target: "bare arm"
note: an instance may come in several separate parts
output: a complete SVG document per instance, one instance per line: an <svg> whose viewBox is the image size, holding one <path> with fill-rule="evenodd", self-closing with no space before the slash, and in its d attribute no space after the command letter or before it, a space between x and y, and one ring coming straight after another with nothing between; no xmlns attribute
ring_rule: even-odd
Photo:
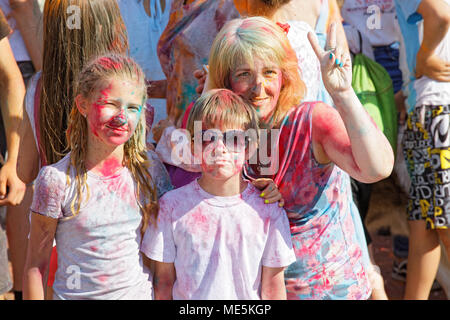
<svg viewBox="0 0 450 320"><path fill-rule="evenodd" d="M172 289L176 278L176 274L175 269L173 263L164 263L155 261L155 272L153 278L154 292L155 296L155 300L172 300L173 298L172 293Z"/></svg>
<svg viewBox="0 0 450 320"><path fill-rule="evenodd" d="M378 181L389 176L393 168L394 160L394 155L388 140L375 124L361 104L351 86L352 74L351 60L349 54L338 46L333 54L328 51L324 51L318 44L316 37L311 32L308 37L315 52L321 63L322 77L326 88L335 103L336 109L319 102L314 109L312 122L313 150L317 161L321 163L333 162L360 182L370 183ZM327 41L329 47L336 47L335 28L331 28ZM340 60L340 65L335 64Z"/></svg>
<svg viewBox="0 0 450 320"><path fill-rule="evenodd" d="M43 35L42 37L42 14L37 0L9 0L10 6L12 10L11 15L16 21L18 29L19 29L25 44L27 51L31 58L36 71L42 70Z"/></svg>
<svg viewBox="0 0 450 320"><path fill-rule="evenodd" d="M44 286L43 282L44 276L47 272L55 234L57 225L57 219L46 217L33 212L31 214L31 226L30 237L28 243L27 256L24 270L23 291L24 299L29 300L44 300Z"/></svg>
<svg viewBox="0 0 450 320"><path fill-rule="evenodd" d="M264 300L287 300L286 291L284 280L284 267L279 268L275 268L263 266L262 268L261 285L261 298Z"/></svg>
<svg viewBox="0 0 450 320"><path fill-rule="evenodd" d="M20 143L18 159L17 164L17 175L24 183L28 184L32 182L37 176L39 172L39 155L36 144L33 132L27 112L23 110L24 118L19 129L20 135Z"/></svg>
<svg viewBox="0 0 450 320"><path fill-rule="evenodd" d="M25 86L19 69L16 63L7 37L0 41L0 103L3 120L5 128L8 151L8 160L1 169L0 174L0 205L16 205L20 203L23 198L25 190L25 185L18 179L16 170L20 139L19 134L19 129L23 116L23 102L25 94ZM8 195L6 195L6 188L9 187ZM3 200L4 195L7 197Z"/></svg>
<svg viewBox="0 0 450 320"><path fill-rule="evenodd" d="M445 61L434 55L434 52L439 43L443 40L449 29L450 25L450 6L442 0L424 0L418 5L417 12L421 14L423 18L423 40L420 48L417 54L416 67L416 77L418 78L424 75L438 81L450 81L450 61Z"/></svg>

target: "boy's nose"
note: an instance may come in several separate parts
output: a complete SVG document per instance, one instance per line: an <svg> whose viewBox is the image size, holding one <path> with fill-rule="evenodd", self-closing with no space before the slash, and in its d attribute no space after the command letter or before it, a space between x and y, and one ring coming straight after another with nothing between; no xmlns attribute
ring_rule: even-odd
<svg viewBox="0 0 450 320"><path fill-rule="evenodd" d="M213 152L216 153L221 154L228 151L225 143L224 142L223 138L220 138L215 142Z"/></svg>

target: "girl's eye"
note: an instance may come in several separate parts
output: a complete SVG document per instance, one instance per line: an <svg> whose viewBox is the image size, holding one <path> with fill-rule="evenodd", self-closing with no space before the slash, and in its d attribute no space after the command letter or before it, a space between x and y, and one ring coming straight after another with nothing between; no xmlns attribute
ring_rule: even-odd
<svg viewBox="0 0 450 320"><path fill-rule="evenodd" d="M276 73L276 71L274 70L267 70L264 72L268 75L275 75Z"/></svg>
<svg viewBox="0 0 450 320"><path fill-rule="evenodd" d="M139 106L130 106L128 109L132 111L136 112L140 111L141 107Z"/></svg>

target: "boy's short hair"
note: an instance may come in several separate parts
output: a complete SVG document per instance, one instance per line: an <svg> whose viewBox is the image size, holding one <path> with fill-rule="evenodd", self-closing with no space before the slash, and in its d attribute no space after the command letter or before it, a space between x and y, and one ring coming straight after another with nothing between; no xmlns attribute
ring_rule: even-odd
<svg viewBox="0 0 450 320"><path fill-rule="evenodd" d="M201 121L203 129L211 129L221 127L230 128L240 128L244 130L249 130L253 129L256 134L257 142L259 139L259 123L258 116L255 109L238 95L227 89L213 89L205 93L197 100L192 108L188 119L186 128L193 138L194 133L194 125L195 121Z"/></svg>

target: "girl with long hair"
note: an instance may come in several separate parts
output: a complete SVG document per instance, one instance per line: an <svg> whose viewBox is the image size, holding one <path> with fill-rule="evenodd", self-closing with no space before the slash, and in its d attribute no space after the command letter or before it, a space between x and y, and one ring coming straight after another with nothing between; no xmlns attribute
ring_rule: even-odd
<svg viewBox="0 0 450 320"><path fill-rule="evenodd" d="M171 188L168 175L163 166L156 158L148 160L145 138L146 128L144 106L147 97L145 77L140 67L130 58L116 54L109 54L95 59L86 65L78 76L75 102L70 114L66 140L71 151L57 163L42 168L35 183L35 190L31 211L31 227L24 281L24 297L30 299L41 299L45 296L41 280L46 272L54 238L56 239L58 254L58 266L53 287L53 299L152 299L150 271L145 266L139 248L142 236L149 222L155 222L158 209L158 197Z"/></svg>
<svg viewBox="0 0 450 320"><path fill-rule="evenodd" d="M37 73L30 79L27 89L24 106L24 120L20 129L20 146L18 158L17 174L20 179L27 184L27 188L24 199L19 206L9 208L11 217L15 217L16 222L12 226L10 241L10 252L13 263L14 281L21 289L26 254L27 238L29 231L29 220L28 216L33 194L32 184L42 166L55 163L65 156L69 150L64 138L77 84L75 80L82 67L90 58L109 52L114 52L124 54L128 51L128 41L125 27L116 1L106 0L47 0L43 9L43 54L42 71ZM51 266L51 271L49 275L49 286L51 287L55 268ZM56 257L54 254L52 266L56 264Z"/></svg>

